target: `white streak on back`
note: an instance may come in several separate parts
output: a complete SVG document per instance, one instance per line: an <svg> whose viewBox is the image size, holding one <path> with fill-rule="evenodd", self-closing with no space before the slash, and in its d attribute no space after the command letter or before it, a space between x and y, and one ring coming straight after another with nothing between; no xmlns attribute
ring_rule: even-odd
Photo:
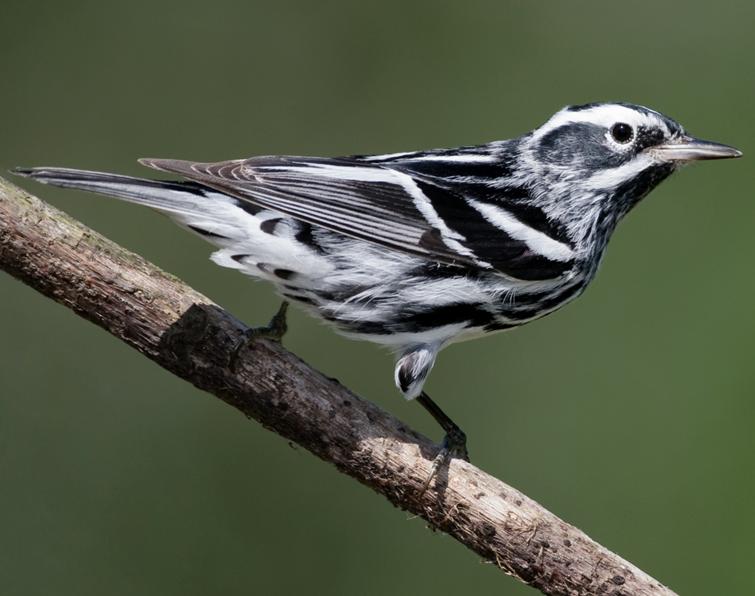
<svg viewBox="0 0 755 596"><path fill-rule="evenodd" d="M468 198L468 203L483 215L486 220L512 237L525 243L532 251L552 260L566 263L574 257L574 251L567 245L554 239L547 235L528 226L503 209L493 205Z"/></svg>
<svg viewBox="0 0 755 596"><path fill-rule="evenodd" d="M482 154L458 154L456 155L429 155L407 158L407 161L427 161L450 162L472 163L491 162L495 160L494 156Z"/></svg>
<svg viewBox="0 0 755 596"><path fill-rule="evenodd" d="M415 206L430 224L434 227L439 230L444 242L453 250L459 254L469 257L482 266L489 267L491 265L478 259L475 253L461 244L466 238L462 235L450 229L442 218L437 213L428 197L424 194L411 176L398 172L394 172L401 185L414 201Z"/></svg>
<svg viewBox="0 0 755 596"><path fill-rule="evenodd" d="M415 152L398 152L396 153L384 154L368 156L361 159L365 161L375 161L388 160L410 155L411 155Z"/></svg>
<svg viewBox="0 0 755 596"><path fill-rule="evenodd" d="M435 210L429 198L424 194L411 176L389 168L349 166L345 166L326 164L314 164L310 166L282 166L262 167L257 169L262 170L288 171L340 180L348 180L364 182L386 183L401 186L412 200L416 208L431 226L439 230L444 241L451 249L461 255L469 257L481 266L490 267L488 263L479 260L473 252L461 243L466 240L464 236L450 229Z"/></svg>
<svg viewBox="0 0 755 596"><path fill-rule="evenodd" d="M339 180L348 180L364 182L379 182L393 184L400 184L396 179L396 173L392 170L371 166L346 166L326 164L314 164L306 166L257 166L253 169L259 171L270 171L293 172Z"/></svg>

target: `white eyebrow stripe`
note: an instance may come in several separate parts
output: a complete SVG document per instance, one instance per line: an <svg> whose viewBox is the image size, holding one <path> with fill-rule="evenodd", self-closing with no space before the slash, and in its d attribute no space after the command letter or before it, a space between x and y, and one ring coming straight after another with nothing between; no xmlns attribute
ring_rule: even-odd
<svg viewBox="0 0 755 596"><path fill-rule="evenodd" d="M532 251L549 259L560 262L568 262L574 258L574 252L571 247L550 237L546 234L532 228L519 220L507 211L497 206L471 199L467 199L468 204L474 208L490 223L508 234L514 239L524 242Z"/></svg>
<svg viewBox="0 0 755 596"><path fill-rule="evenodd" d="M533 138L540 138L553 130L570 123L590 123L608 128L618 122L625 122L636 128L640 126L661 127L668 135L669 131L663 117L658 113L648 109L648 113L641 112L625 106L608 104L577 111L572 111L565 109L558 112L549 120L533 133Z"/></svg>

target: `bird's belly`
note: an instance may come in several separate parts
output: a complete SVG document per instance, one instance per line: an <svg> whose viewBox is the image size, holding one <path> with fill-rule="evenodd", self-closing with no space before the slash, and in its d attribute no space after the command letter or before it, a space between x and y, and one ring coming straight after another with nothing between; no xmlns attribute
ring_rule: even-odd
<svg viewBox="0 0 755 596"><path fill-rule="evenodd" d="M250 276L271 282L283 297L301 305L311 314L332 324L344 335L390 346L433 344L443 345L454 341L464 341L520 325L557 308L557 302L571 299L567 292L553 294L551 285L534 285L510 280L495 274L433 263L423 258L387 249L371 243L350 238L270 213L260 213L261 222L247 240L222 248L213 255L213 260L220 265L237 269ZM539 294L526 293L531 289L542 289Z"/></svg>

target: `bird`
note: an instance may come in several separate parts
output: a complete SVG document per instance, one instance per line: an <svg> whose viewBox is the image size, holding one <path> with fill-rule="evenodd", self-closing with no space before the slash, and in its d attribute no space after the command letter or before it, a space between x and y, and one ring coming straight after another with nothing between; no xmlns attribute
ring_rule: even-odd
<svg viewBox="0 0 755 596"><path fill-rule="evenodd" d="M220 265L272 283L284 301L268 327L248 329L247 341L263 336L279 340L286 329L286 308L290 301L333 326L346 336L387 346L396 354L394 382L404 397L421 404L446 432L433 466L455 457L469 460L465 434L422 388L441 350L449 344L515 328L554 312L579 296L596 275L608 242L619 221L653 189L683 165L693 161L741 157L742 153L733 147L691 137L677 121L644 106L621 102L599 102L563 107L539 127L516 138L454 148L341 157L262 156L209 163L172 159L139 159L142 165L179 177L170 181L58 167L17 168L14 173L51 185L95 192L156 209L216 247L210 259Z"/></svg>

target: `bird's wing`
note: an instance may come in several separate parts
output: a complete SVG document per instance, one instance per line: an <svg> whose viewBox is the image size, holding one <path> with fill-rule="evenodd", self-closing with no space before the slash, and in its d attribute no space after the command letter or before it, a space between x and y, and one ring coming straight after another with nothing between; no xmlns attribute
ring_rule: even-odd
<svg viewBox="0 0 755 596"><path fill-rule="evenodd" d="M309 158L272 156L212 163L165 159L141 159L141 164L163 171L175 173L242 200L342 234L440 262L470 268L496 271L518 279L533 280L555 278L571 268L573 255L570 246L530 227L496 205L466 196L451 184L434 182L432 177L413 173L409 161L398 164L374 163L358 158Z"/></svg>

